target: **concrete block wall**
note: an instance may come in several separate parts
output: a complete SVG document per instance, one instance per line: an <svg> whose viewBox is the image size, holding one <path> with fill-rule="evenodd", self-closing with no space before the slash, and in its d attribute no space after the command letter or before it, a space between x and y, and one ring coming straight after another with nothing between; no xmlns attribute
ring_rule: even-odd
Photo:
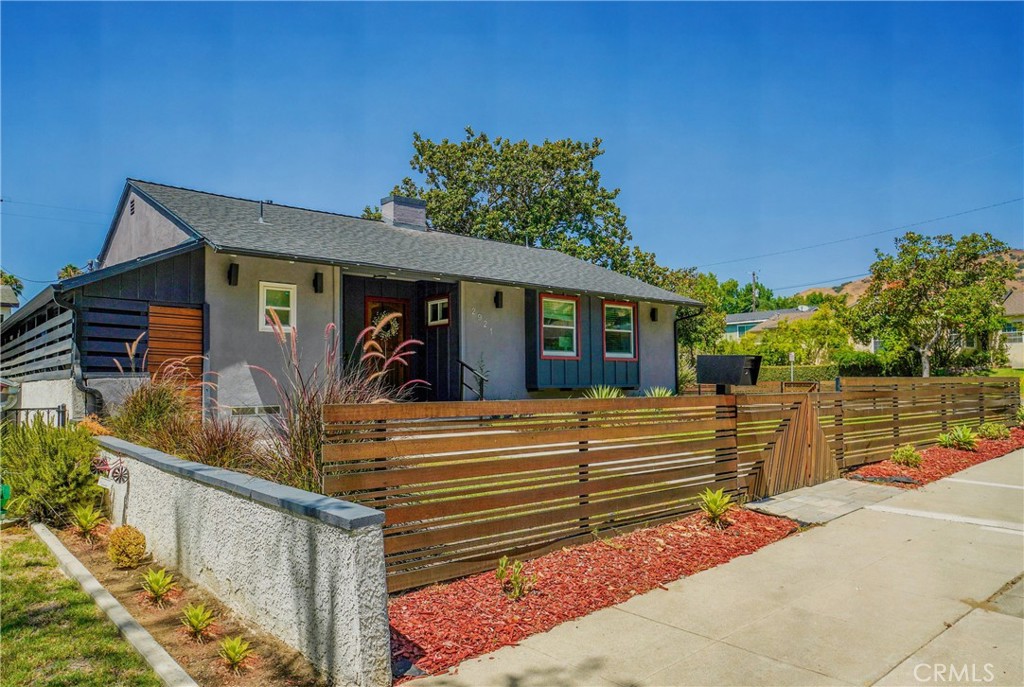
<svg viewBox="0 0 1024 687"><path fill-rule="evenodd" d="M172 566L252 623L300 651L339 685L378 687L391 684L390 646L382 528L384 515L379 511L237 473L180 459L111 437L100 437L102 452L113 466L122 460L129 473L127 483L113 483L111 490L114 524L131 524L143 532L156 563Z"/></svg>

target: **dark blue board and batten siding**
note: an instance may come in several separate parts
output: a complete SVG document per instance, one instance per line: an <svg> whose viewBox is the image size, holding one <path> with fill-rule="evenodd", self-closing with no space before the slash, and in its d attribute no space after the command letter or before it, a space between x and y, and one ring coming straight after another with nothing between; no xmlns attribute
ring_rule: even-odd
<svg viewBox="0 0 1024 687"><path fill-rule="evenodd" d="M143 360L147 349L146 337L141 338L133 361L128 358L127 347L149 329L149 304L177 306L202 306L205 300L204 251L196 250L122 272L72 290L68 293L77 311L76 343L80 352L83 372L87 375L119 374L118 362L126 373L133 368L144 372Z"/></svg>
<svg viewBox="0 0 1024 687"><path fill-rule="evenodd" d="M603 299L586 295L579 296L579 360L554 360L541 358L539 298L537 290L527 290L525 296L526 368L527 388L531 390L560 389L580 389L600 385L607 385L627 389L635 389L639 387L641 361L612 361L604 359L603 324ZM634 322L634 327L639 329L639 322ZM639 338L635 343L639 352Z"/></svg>

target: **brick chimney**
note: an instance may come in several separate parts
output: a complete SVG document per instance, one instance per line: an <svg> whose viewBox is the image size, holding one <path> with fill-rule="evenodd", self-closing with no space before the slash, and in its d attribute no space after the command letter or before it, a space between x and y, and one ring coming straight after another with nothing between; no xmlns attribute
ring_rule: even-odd
<svg viewBox="0 0 1024 687"><path fill-rule="evenodd" d="M381 208L382 218L385 223L398 227L422 230L426 230L426 204L423 200L393 195L381 199Z"/></svg>

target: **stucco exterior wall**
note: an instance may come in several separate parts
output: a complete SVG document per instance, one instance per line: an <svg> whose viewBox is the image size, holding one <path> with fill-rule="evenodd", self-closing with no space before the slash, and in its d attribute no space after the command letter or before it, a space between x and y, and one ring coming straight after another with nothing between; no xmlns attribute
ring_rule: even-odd
<svg viewBox="0 0 1024 687"><path fill-rule="evenodd" d="M85 416L85 396L75 385L74 380L69 377L68 379L20 382L18 408L54 408L61 405L65 405L67 409L67 419L77 419Z"/></svg>
<svg viewBox="0 0 1024 687"><path fill-rule="evenodd" d="M130 524L144 533L156 564L167 564L207 590L247 620L303 653L341 686L380 687L391 684L390 646L382 532L383 514L378 511L223 470L185 461L108 437L102 437L103 454L112 464L121 459L130 473L126 484L113 483L111 498L114 524Z"/></svg>
<svg viewBox="0 0 1024 687"><path fill-rule="evenodd" d="M490 285L463 281L461 285L462 361L480 370L481 361L488 381L484 392L488 400L519 399L531 397L526 388L524 311L525 305L525 291L520 288ZM494 306L494 295L497 290L503 291L503 306L500 310ZM464 399L476 399L472 393L464 391Z"/></svg>
<svg viewBox="0 0 1024 687"><path fill-rule="evenodd" d="M117 264L172 247L191 237L132 190L126 199L122 213L119 217L109 246L100 267L105 267ZM131 210L133 199L135 212L131 215Z"/></svg>
<svg viewBox="0 0 1024 687"><path fill-rule="evenodd" d="M674 321L675 317L675 308L668 305L641 302L638 307L640 362L640 374L641 390L656 386L663 386L674 390L676 385ZM658 312L658 322L651 321L650 313L652 308L656 308Z"/></svg>
<svg viewBox="0 0 1024 687"><path fill-rule="evenodd" d="M337 270L329 266L241 256L234 257L207 249L205 298L209 306L208 333L209 349L207 366L217 387L210 395L220 407L267 405L279 405L279 398L270 379L252 366L263 367L280 380L283 372L282 354L274 332L260 331L259 285L261 281L296 285L296 320L300 355L306 369L310 369L322 358L324 350L324 329L330 323L336 323L340 309ZM230 263L239 264L239 277L237 286L230 286L226 280ZM314 293L313 282L315 272L324 273L324 292Z"/></svg>

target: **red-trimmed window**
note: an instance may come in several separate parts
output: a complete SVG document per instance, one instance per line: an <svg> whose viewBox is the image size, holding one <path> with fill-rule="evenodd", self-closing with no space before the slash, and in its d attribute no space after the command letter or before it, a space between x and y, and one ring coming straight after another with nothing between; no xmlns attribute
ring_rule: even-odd
<svg viewBox="0 0 1024 687"><path fill-rule="evenodd" d="M577 297L546 294L540 294L541 325L541 358L546 359L579 359L579 302Z"/></svg>
<svg viewBox="0 0 1024 687"><path fill-rule="evenodd" d="M636 312L636 305L632 303L606 301L603 305L603 322L604 356L606 360L625 361L637 361Z"/></svg>

